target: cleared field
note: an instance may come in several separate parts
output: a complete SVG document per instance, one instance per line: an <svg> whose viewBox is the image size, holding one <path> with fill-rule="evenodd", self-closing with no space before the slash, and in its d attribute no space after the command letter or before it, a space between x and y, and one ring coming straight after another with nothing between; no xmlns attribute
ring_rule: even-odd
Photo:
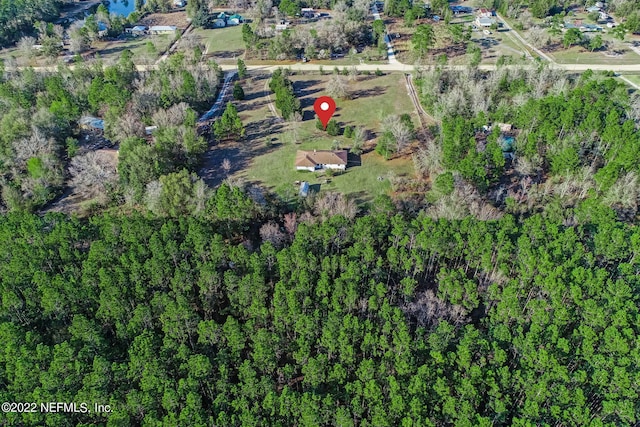
<svg viewBox="0 0 640 427"><path fill-rule="evenodd" d="M640 56L628 48L622 47L617 51L621 54L613 56L601 51L591 52L581 47L574 46L569 49L561 49L551 52L546 52L555 60L559 63L572 64L636 64L640 62Z"/></svg>
<svg viewBox="0 0 640 427"><path fill-rule="evenodd" d="M173 41L174 37L166 34L162 35L157 35L137 37L132 37L122 40L103 42L94 42L93 46L102 58L117 60L121 53L126 50L131 50L134 55L133 60L137 63L146 64L151 63L157 59L161 53L165 51Z"/></svg>
<svg viewBox="0 0 640 427"><path fill-rule="evenodd" d="M343 148L349 148L351 140L341 135L333 137L315 128L315 116L312 107L314 99L325 94L325 86L330 76L317 74L290 76L303 107L303 121L299 123L288 123L277 120L269 108L269 100L265 86L269 79L265 78L244 82L246 100L237 103L240 114L247 129L247 136L243 141L227 143L212 148L211 158L213 167L222 163L226 157L232 164L231 176L258 183L280 192L289 193L296 190L294 186L295 181L308 181L315 189L339 191L354 196L363 201L390 191L389 176L413 176L413 165L410 158L399 158L387 161L372 151L376 134L379 130L381 120L387 115L413 111L413 106L407 92L403 75L398 73L382 76L360 76L358 81L348 83L354 99L344 101L338 100L335 118L343 129L346 125L363 127L371 134L365 148L367 152L361 156L349 156L350 165L345 173L328 178L321 173L295 171L296 150L331 149L335 141ZM418 125L418 119L412 113L414 123Z"/></svg>
<svg viewBox="0 0 640 427"><path fill-rule="evenodd" d="M205 51L208 56L225 59L231 59L243 55L245 47L242 37L242 33L241 26L236 26L227 28L211 29L194 29L193 32L205 46Z"/></svg>

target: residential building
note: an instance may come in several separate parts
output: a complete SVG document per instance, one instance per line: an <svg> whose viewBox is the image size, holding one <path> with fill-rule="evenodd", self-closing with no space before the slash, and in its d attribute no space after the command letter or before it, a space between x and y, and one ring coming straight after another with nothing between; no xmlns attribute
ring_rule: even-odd
<svg viewBox="0 0 640 427"><path fill-rule="evenodd" d="M347 150L316 150L310 151L298 150L296 155L295 164L297 170L304 170L313 171L329 169L336 170L345 170L347 163Z"/></svg>
<svg viewBox="0 0 640 427"><path fill-rule="evenodd" d="M475 23L480 27L490 27L497 22L493 19L489 17L482 17L478 16L476 19Z"/></svg>
<svg viewBox="0 0 640 427"><path fill-rule="evenodd" d="M151 26L149 29L149 33L152 34L173 34L176 32L177 28L176 26Z"/></svg>

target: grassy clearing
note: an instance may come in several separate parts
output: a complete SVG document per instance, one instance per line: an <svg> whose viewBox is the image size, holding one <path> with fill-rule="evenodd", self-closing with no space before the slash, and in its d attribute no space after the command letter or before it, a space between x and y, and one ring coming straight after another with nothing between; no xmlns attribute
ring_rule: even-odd
<svg viewBox="0 0 640 427"><path fill-rule="evenodd" d="M245 47L242 37L242 33L241 26L236 26L227 28L211 29L194 29L193 31L200 39L205 46L207 54L213 56L219 56L226 57L230 55L234 55L239 56L243 54Z"/></svg>
<svg viewBox="0 0 640 427"><path fill-rule="evenodd" d="M624 74L623 76L628 80L637 85L640 85L640 75ZM627 83L623 81L625 84Z"/></svg>
<svg viewBox="0 0 640 427"><path fill-rule="evenodd" d="M637 64L640 60L640 56L628 48L620 47L621 55L617 56L609 56L604 52L601 51L591 52L581 47L574 46L569 49L565 49L561 48L553 52L547 52L553 59L559 63L572 64Z"/></svg>
<svg viewBox="0 0 640 427"><path fill-rule="evenodd" d="M344 148L349 148L351 140L341 135L334 138L315 128L315 116L312 110L313 101L319 96L326 95L324 89L329 75L310 74L290 76L303 104L304 118L299 125L297 144L293 141L292 123L276 123L272 120L264 90L266 79L245 85L248 101L239 102L240 114L248 129L246 141L240 143L241 149L254 154L250 159L243 159L234 176L259 183L277 191L289 192L295 191L294 182L305 180L314 185L319 184L321 190L331 190L353 195L363 201L390 191L389 176L413 176L413 166L410 158L400 158L387 161L371 150L359 158L349 158L353 162L344 174L332 177L329 183L325 183L325 176L295 170L294 162L297 150L331 149L334 139ZM408 96L403 74L397 73L383 76L360 76L358 82L350 82L349 86L353 94L353 99L338 102L335 118L343 128L348 125L365 127L372 135L366 146L369 151L375 146L374 138L380 127L380 120L387 115L415 111ZM230 157L238 147L224 147ZM418 118L413 113L414 124L418 124ZM267 148L267 141L273 144Z"/></svg>

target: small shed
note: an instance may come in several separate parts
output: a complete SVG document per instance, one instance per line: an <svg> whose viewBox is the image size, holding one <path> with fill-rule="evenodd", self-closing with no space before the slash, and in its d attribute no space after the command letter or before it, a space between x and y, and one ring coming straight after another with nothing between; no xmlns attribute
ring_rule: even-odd
<svg viewBox="0 0 640 427"><path fill-rule="evenodd" d="M299 195L302 197L307 197L309 192L310 186L309 188L309 183L305 181L302 181L300 185L299 191Z"/></svg>

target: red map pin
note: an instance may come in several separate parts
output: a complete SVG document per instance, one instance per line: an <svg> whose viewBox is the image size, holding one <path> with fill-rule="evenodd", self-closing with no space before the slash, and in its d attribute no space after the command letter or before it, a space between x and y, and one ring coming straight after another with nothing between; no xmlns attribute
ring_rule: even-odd
<svg viewBox="0 0 640 427"><path fill-rule="evenodd" d="M317 98L314 104L314 109L325 129L329 121L334 113L336 109L336 104L334 100L330 97L326 96L321 97Z"/></svg>

